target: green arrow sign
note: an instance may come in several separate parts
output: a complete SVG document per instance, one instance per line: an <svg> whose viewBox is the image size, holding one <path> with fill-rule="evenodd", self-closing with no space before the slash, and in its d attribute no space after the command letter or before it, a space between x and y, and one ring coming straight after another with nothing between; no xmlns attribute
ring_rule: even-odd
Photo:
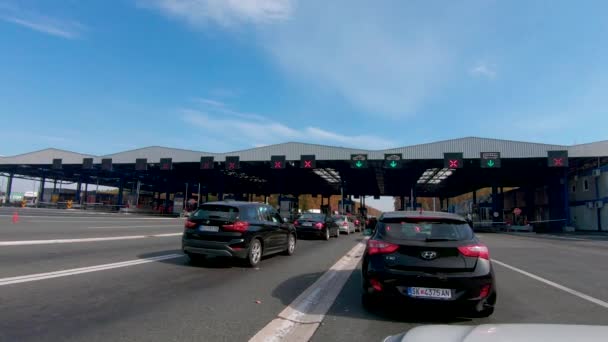
<svg viewBox="0 0 608 342"><path fill-rule="evenodd" d="M391 168L396 168L397 166L397 162L393 160L394 161L391 161L389 165L390 165Z"/></svg>
<svg viewBox="0 0 608 342"><path fill-rule="evenodd" d="M491 168L495 166L495 164L494 160L488 160L487 162L487 166Z"/></svg>
<svg viewBox="0 0 608 342"><path fill-rule="evenodd" d="M363 166L363 162L359 160L360 161L357 161L355 165L356 165L357 168L361 168Z"/></svg>

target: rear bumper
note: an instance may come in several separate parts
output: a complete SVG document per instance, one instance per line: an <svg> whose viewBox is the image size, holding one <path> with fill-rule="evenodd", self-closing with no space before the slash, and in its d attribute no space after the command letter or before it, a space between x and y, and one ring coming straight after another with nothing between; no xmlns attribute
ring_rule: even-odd
<svg viewBox="0 0 608 342"><path fill-rule="evenodd" d="M325 229L317 229L310 227L296 227L296 232L298 236L312 236L321 237L325 236Z"/></svg>
<svg viewBox="0 0 608 342"><path fill-rule="evenodd" d="M470 308L485 305L487 301L495 291L494 277L492 272L483 275L453 274L445 274L435 275L418 272L409 272L412 274L396 274L392 272L363 272L363 281L362 288L363 292L378 297L415 304L446 305ZM407 289L411 287L419 287L428 288L447 289L451 290L451 299L415 298L410 296ZM491 286L488 296L481 297L480 294L481 289L487 285ZM370 282L372 279L378 281L383 288L379 291L373 288Z"/></svg>
<svg viewBox="0 0 608 342"><path fill-rule="evenodd" d="M249 244L243 239L236 239L229 242L220 242L188 239L182 238L182 249L185 254L197 254L213 256L231 257L242 258L246 258L247 256Z"/></svg>

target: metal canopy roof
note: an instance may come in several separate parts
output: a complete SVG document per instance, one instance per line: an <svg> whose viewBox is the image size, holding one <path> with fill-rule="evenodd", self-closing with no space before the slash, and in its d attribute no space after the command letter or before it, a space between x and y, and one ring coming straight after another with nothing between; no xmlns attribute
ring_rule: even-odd
<svg viewBox="0 0 608 342"><path fill-rule="evenodd" d="M211 153L155 146L100 156L95 156L56 149L49 149L8 157L0 157L0 173L11 173L28 177L43 177L71 181L97 182L101 185L118 186L122 183L129 189L139 180L147 191L182 191L186 183L199 184L210 192L236 193L339 194L341 185L348 194L400 196L408 195L413 187L418 196L437 196L450 197L487 186L532 186L546 183L548 178L563 175L568 169L547 168L547 152L554 150L567 150L571 161L571 168L600 162L598 157L608 157L608 141L572 146L554 145L469 137L399 148L375 151L299 143L287 143L227 153ZM210 170L200 170L201 156L212 156L216 162L224 162L227 156L240 156L240 169L229 171L221 164ZM495 169L481 169L479 160L481 152L500 152L502 167ZM443 158L445 152L463 152L464 169L444 169ZM397 169L384 169L384 154L403 153L402 167ZM350 165L351 154L367 153L369 168L352 169ZM303 169L298 166L301 155L316 155L316 169ZM272 170L270 161L272 155L285 155L287 162L284 170ZM160 170L160 158L172 158L173 165L170 171ZM147 171L137 171L135 165L137 158L147 158ZM112 170L105 170L99 165L104 158L112 158ZM93 158L95 166L90 169L83 169L83 158ZM62 167L54 170L51 165L54 158L62 158Z"/></svg>
<svg viewBox="0 0 608 342"><path fill-rule="evenodd" d="M112 158L113 164L127 164L134 163L136 158L147 158L148 163L158 163L161 158L172 158L174 163L193 162L199 162L201 156L212 156L218 162L223 162L227 156L239 156L241 161L268 161L272 155L285 155L287 160L299 160L301 155L315 154L317 160L349 160L351 154L363 153L368 154L369 160L383 160L386 153L402 153L405 160L426 159L443 159L443 153L450 152L462 152L464 159L479 158L481 152L500 152L502 158L545 158L549 150L568 150L570 157L599 157L608 155L608 140L586 144L567 146L472 137L462 138L383 150L368 150L300 143L291 142L238 151L224 153L213 153L156 146L148 147L100 156L95 156L51 148L9 157L0 157L0 165L36 164L41 165L50 164L54 158L63 158L63 164L82 164L82 158L93 157L95 163L100 163L102 158Z"/></svg>

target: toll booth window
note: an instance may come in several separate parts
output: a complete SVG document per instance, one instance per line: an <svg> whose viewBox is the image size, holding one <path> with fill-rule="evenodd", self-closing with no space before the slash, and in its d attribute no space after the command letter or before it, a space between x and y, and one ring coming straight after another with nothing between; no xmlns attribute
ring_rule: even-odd
<svg viewBox="0 0 608 342"><path fill-rule="evenodd" d="M587 179L586 178L583 182L583 190L585 191L589 191L589 184Z"/></svg>

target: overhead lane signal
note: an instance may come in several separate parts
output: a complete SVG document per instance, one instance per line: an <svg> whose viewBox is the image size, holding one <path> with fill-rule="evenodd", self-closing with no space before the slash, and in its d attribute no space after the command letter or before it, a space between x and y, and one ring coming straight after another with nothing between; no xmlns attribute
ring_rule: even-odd
<svg viewBox="0 0 608 342"><path fill-rule="evenodd" d="M237 156L227 156L225 166L226 170L235 170L240 168L240 164L239 157Z"/></svg>
<svg viewBox="0 0 608 342"><path fill-rule="evenodd" d="M286 165L286 158L283 154L283 156L271 156L271 168L274 169L285 169Z"/></svg>
<svg viewBox="0 0 608 342"><path fill-rule="evenodd" d="M167 171L173 170L172 169L172 158L161 158L160 161L160 170Z"/></svg>
<svg viewBox="0 0 608 342"><path fill-rule="evenodd" d="M368 167L368 163L367 154L351 154L351 168L361 169L366 168Z"/></svg>
<svg viewBox="0 0 608 342"><path fill-rule="evenodd" d="M480 167L483 168L500 168L501 166L501 161L500 152L481 152L480 155Z"/></svg>
<svg viewBox="0 0 608 342"><path fill-rule="evenodd" d="M457 153L444 153L444 168L457 169L462 168L463 166L463 153L459 152Z"/></svg>
<svg viewBox="0 0 608 342"><path fill-rule="evenodd" d="M209 170L214 169L214 157L201 157L200 164L200 169L203 170Z"/></svg>
<svg viewBox="0 0 608 342"><path fill-rule="evenodd" d="M136 158L136 162L135 169L137 171L146 171L147 169L147 158Z"/></svg>
<svg viewBox="0 0 608 342"><path fill-rule="evenodd" d="M568 159L568 151L566 150L561 150L557 151L549 151L547 152L548 156L548 167L567 167L569 166Z"/></svg>
<svg viewBox="0 0 608 342"><path fill-rule="evenodd" d="M391 169L398 169L402 167L402 154L394 153L392 154L385 154L384 163L384 168Z"/></svg>
<svg viewBox="0 0 608 342"><path fill-rule="evenodd" d="M316 167L316 156L314 155L302 155L301 157L300 164L300 168L309 169L315 169Z"/></svg>

